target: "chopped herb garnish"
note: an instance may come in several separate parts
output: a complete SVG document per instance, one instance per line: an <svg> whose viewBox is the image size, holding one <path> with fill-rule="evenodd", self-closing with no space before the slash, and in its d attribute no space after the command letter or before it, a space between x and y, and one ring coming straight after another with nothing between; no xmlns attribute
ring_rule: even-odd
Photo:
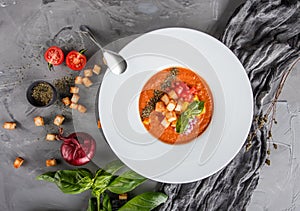
<svg viewBox="0 0 300 211"><path fill-rule="evenodd" d="M178 73L178 69L175 67L174 67L170 70L170 74L169 74L161 85L161 89L164 90L165 90L170 87L171 87L172 82L175 80Z"/></svg>
<svg viewBox="0 0 300 211"><path fill-rule="evenodd" d="M155 108L156 103L158 102L164 93L165 92L163 92L159 90L154 90L154 96L150 99L145 107L142 111L141 118L142 116L142 119L147 118L151 115L150 114Z"/></svg>
<svg viewBox="0 0 300 211"><path fill-rule="evenodd" d="M156 104L160 99L163 95L165 90L169 87L171 86L172 82L173 81L175 80L178 73L178 69L175 67L174 67L170 70L170 74L169 74L161 85L161 90L154 90L154 96L150 99L145 107L142 111L141 116L142 120L149 117L151 112L155 109L155 106ZM162 90L164 91L161 91Z"/></svg>

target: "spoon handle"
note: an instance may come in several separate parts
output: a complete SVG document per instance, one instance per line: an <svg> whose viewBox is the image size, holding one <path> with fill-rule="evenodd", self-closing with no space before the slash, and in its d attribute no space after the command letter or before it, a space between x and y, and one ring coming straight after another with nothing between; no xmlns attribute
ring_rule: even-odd
<svg viewBox="0 0 300 211"><path fill-rule="evenodd" d="M92 32L91 31L88 26L84 25L82 25L78 28L80 28L81 32L85 33L101 50L102 51L104 51L103 47L102 47L96 39Z"/></svg>

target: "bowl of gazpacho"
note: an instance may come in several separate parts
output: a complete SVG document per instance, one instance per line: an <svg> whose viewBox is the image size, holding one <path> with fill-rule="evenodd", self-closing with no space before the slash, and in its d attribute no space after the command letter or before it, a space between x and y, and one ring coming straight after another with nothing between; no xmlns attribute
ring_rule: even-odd
<svg viewBox="0 0 300 211"><path fill-rule="evenodd" d="M214 105L213 102L213 97L209 86L203 78L192 70L184 67L168 67L154 74L146 83L143 87L139 97L139 112L142 123L149 133L162 142L169 144L181 144L190 142L202 134L210 124L212 118Z"/></svg>

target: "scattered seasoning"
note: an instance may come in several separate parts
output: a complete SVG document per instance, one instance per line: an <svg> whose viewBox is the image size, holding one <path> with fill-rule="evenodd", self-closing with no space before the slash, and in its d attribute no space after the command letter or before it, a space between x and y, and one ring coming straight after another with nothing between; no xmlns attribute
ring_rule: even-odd
<svg viewBox="0 0 300 211"><path fill-rule="evenodd" d="M142 120L149 117L151 112L155 109L155 106L156 104L160 99L163 96L164 92L160 90L154 90L154 95L148 102L144 109L143 109L141 114ZM174 67L170 70L170 74L169 74L161 85L161 89L164 90L165 90L172 85L172 81L174 81L178 73L178 69L175 67Z"/></svg>
<svg viewBox="0 0 300 211"><path fill-rule="evenodd" d="M71 87L75 86L74 77L72 76L66 76L60 79L56 79L53 83L57 90L59 95L63 98L66 97L71 97L71 94L69 92Z"/></svg>
<svg viewBox="0 0 300 211"><path fill-rule="evenodd" d="M161 89L164 90L165 90L171 86L172 82L172 80L173 82L178 74L178 69L175 67L174 67L170 70L170 74L169 74L161 85Z"/></svg>
<svg viewBox="0 0 300 211"><path fill-rule="evenodd" d="M277 144L273 143L274 150L275 149L277 149L278 148Z"/></svg>
<svg viewBox="0 0 300 211"><path fill-rule="evenodd" d="M49 104L49 103L52 99L54 94L52 89L49 84L45 83L46 82L42 82L33 87L32 95L31 95L35 101L41 105L45 105Z"/></svg>
<svg viewBox="0 0 300 211"><path fill-rule="evenodd" d="M265 162L269 167L271 163L272 162L268 159L266 159Z"/></svg>
<svg viewBox="0 0 300 211"><path fill-rule="evenodd" d="M155 109L155 106L158 101L159 101L162 96L163 96L164 92L163 92L159 90L154 90L154 96L150 99L145 107L142 111L141 118L142 116L142 120L144 120L144 119L149 117L151 112Z"/></svg>

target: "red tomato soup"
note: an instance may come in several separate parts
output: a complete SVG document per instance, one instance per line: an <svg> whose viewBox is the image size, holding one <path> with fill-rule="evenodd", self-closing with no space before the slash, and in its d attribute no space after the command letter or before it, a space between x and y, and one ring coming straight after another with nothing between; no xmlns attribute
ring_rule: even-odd
<svg viewBox="0 0 300 211"><path fill-rule="evenodd" d="M144 126L154 137L165 143L172 144L183 144L191 141L203 133L208 126L211 120L213 112L213 98L210 90L205 80L191 70L183 67L170 67L172 68L167 68L157 73L150 78L144 86L140 94L139 103L139 113Z"/></svg>

